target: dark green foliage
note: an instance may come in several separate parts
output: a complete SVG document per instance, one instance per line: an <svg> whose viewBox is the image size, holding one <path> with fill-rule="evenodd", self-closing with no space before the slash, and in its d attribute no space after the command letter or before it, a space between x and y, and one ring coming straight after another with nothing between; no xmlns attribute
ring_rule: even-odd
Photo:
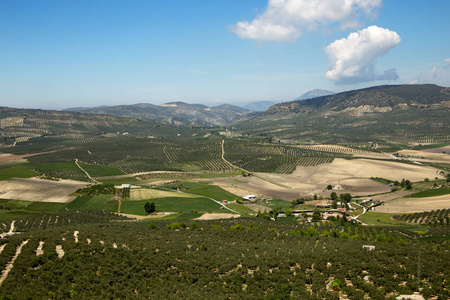
<svg viewBox="0 0 450 300"><path fill-rule="evenodd" d="M22 178L26 178L33 177L38 175L38 173L29 169L25 167L13 167L15 168L10 168L2 170L0 170L0 180L8 180L14 177Z"/></svg>
<svg viewBox="0 0 450 300"><path fill-rule="evenodd" d="M150 214L156 212L156 207L154 202L146 202L145 206L144 207L145 210L147 214Z"/></svg>
<svg viewBox="0 0 450 300"><path fill-rule="evenodd" d="M352 198L351 194L349 193L344 193L339 195L341 202L343 202L347 203L351 202Z"/></svg>
<svg viewBox="0 0 450 300"><path fill-rule="evenodd" d="M149 229L157 229L158 227L158 225L154 223L151 223L148 225Z"/></svg>
<svg viewBox="0 0 450 300"><path fill-rule="evenodd" d="M450 294L446 283L449 278L450 262L445 259L449 244L443 241L439 250L434 244L417 242L387 228L375 227L350 227L334 228L329 224L316 224L319 228L254 219L238 219L240 220L196 221L199 229L191 230L182 222L159 221L143 222L110 222L90 224L63 224L59 227L35 230L9 238L0 258L0 268L9 262L19 244L24 240L28 240L7 278L0 289L0 298L87 298L91 299L126 298L134 294L138 298L152 299L157 298L177 299L181 298L242 299L337 299L345 294L349 299L384 299L393 294L412 294L418 287L416 279L419 249L421 253L422 279L426 284L425 293L427 297L448 298ZM393 242L380 243L375 241L377 234L387 236L391 235L398 241L403 240L406 246ZM44 254L37 256L35 251L40 241L44 241ZM59 243L66 254L60 260L55 250ZM374 251L366 251L361 247L368 244L377 245ZM81 212L69 212L68 218L75 220ZM346 238L357 234L366 240ZM369 273L371 282L367 283L362 279ZM319 235L317 231L328 232L327 238ZM73 235L75 230L79 232L77 244ZM233 225L243 230L232 230Z"/></svg>
<svg viewBox="0 0 450 300"><path fill-rule="evenodd" d="M94 184L96 185L91 185L78 190L74 193L85 196L86 195L98 195L111 194L115 194L115 188L113 184Z"/></svg>
<svg viewBox="0 0 450 300"><path fill-rule="evenodd" d="M399 221L407 223L418 224L422 224L436 226L445 226L450 227L449 216L450 218L450 209L439 209L434 211L410 214L393 215L393 218Z"/></svg>
<svg viewBox="0 0 450 300"><path fill-rule="evenodd" d="M317 209L314 209L312 217L312 221L314 222L319 221L322 219L321 215L320 210L316 208Z"/></svg>

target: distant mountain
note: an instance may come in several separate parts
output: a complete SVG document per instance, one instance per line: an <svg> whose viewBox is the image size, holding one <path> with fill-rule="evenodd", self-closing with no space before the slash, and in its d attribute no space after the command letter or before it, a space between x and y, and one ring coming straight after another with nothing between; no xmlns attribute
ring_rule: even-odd
<svg viewBox="0 0 450 300"><path fill-rule="evenodd" d="M271 107L271 106L276 104L276 102L270 101L254 101L256 102L251 102L244 106L244 108L255 111L265 111Z"/></svg>
<svg viewBox="0 0 450 300"><path fill-rule="evenodd" d="M426 85L402 85L380 86L350 91L309 99L276 104L259 116L236 126L239 131L258 136L274 136L278 139L294 142L344 143L371 141L396 141L400 143L450 143L450 88L428 84Z"/></svg>
<svg viewBox="0 0 450 300"><path fill-rule="evenodd" d="M331 91L319 89L315 89L301 95L301 96L293 100L294 101L310 99L318 97L326 96L331 95L336 93Z"/></svg>
<svg viewBox="0 0 450 300"><path fill-rule="evenodd" d="M253 111L251 110L232 105L225 104L220 106L210 107L200 104L190 104L182 102L172 102L160 105L155 105L146 103L130 105L109 106L105 106L90 108L70 108L65 111L74 111L86 113L110 115L120 117L132 117L153 120L165 123L180 125L199 124L197 125L215 126L228 124L240 120L245 119L247 115L252 115Z"/></svg>

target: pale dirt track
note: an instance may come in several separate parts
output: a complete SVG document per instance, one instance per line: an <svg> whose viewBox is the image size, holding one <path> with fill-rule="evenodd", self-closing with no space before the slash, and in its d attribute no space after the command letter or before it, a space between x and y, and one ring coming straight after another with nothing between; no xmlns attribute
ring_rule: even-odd
<svg viewBox="0 0 450 300"><path fill-rule="evenodd" d="M6 199L21 200L41 202L53 202L66 203L70 202L77 197L68 195L87 185L87 183L67 180L55 181L51 181L34 178L14 178L8 181L0 181L0 199Z"/></svg>
<svg viewBox="0 0 450 300"><path fill-rule="evenodd" d="M239 214L223 213L206 213L201 216L195 219L196 220L211 220L224 219L237 218L241 216Z"/></svg>
<svg viewBox="0 0 450 300"><path fill-rule="evenodd" d="M231 192L235 191L237 195L251 194L275 197L287 200L293 200L313 193L328 197L331 191L325 190L328 184L334 186L339 184L346 188L337 193L350 193L355 196L359 196L370 195L389 192L391 187L374 181L369 178L374 177L378 177L387 179L400 181L404 178L413 181L422 181L426 178L444 178L438 175L436 169L428 167L397 162L365 159L358 159L348 160L337 158L330 164L322 164L317 166L305 167L299 166L293 174L283 174L257 173L258 176L268 180L268 181L258 178L254 176L248 177L237 176L232 178L215 178L207 180ZM278 182L288 187L283 187L270 182Z"/></svg>

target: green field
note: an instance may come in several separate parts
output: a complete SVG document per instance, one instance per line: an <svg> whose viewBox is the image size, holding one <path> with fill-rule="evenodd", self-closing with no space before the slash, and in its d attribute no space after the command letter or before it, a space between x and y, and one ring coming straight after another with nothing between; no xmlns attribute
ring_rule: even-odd
<svg viewBox="0 0 450 300"><path fill-rule="evenodd" d="M30 168L40 170L50 170L56 171L77 172L81 172L80 168L72 161L68 161L66 162L45 163L43 163L30 165Z"/></svg>
<svg viewBox="0 0 450 300"><path fill-rule="evenodd" d="M83 163L79 163L80 166L87 172L88 172L91 177L116 176L114 175L124 175L125 173L118 169L105 165L91 165Z"/></svg>
<svg viewBox="0 0 450 300"><path fill-rule="evenodd" d="M58 203L40 202L26 201L18 200L0 199L0 204L3 208L0 211L0 220L6 219L10 219L24 216L36 213L45 212L56 212L66 205L65 203Z"/></svg>
<svg viewBox="0 0 450 300"><path fill-rule="evenodd" d="M110 199L115 195L95 195L93 196L80 196L65 206L62 210L67 210L65 209L74 210L92 210L94 209L99 210L103 210L113 212L117 212L118 205L118 201L112 200L111 202Z"/></svg>
<svg viewBox="0 0 450 300"><path fill-rule="evenodd" d="M450 188L446 187L448 188L432 189L430 189L422 191L405 196L402 198L422 198L438 196L446 195L450 194Z"/></svg>
<svg viewBox="0 0 450 300"><path fill-rule="evenodd" d="M381 213L371 212L369 211L359 217L358 219L363 222L369 225L388 226L399 225L403 224L402 223L396 220L391 219L391 217L395 215L393 214L385 213Z"/></svg>
<svg viewBox="0 0 450 300"><path fill-rule="evenodd" d="M286 200L274 198L275 199L270 200L269 199L270 203L259 203L272 209L284 209L289 208L292 204L291 202Z"/></svg>
<svg viewBox="0 0 450 300"><path fill-rule="evenodd" d="M185 198L173 197L171 198L165 198L146 200L122 201L121 208L121 212L123 213L139 215L146 215L144 207L147 202L151 202L155 203L156 208L157 212L204 212L202 213L210 212L214 212L219 213L228 212L228 210L220 209L222 206L211 200L206 198L201 197L195 198Z"/></svg>
<svg viewBox="0 0 450 300"><path fill-rule="evenodd" d="M184 182L180 182L183 186L189 188L185 192L212 198L219 201L226 200L235 200L240 199L240 197L229 192L228 192L221 188L217 186L209 185L204 183Z"/></svg>
<svg viewBox="0 0 450 300"><path fill-rule="evenodd" d="M33 171L26 167L20 166L21 167L16 167L4 170L0 170L0 180L8 180L14 177L23 178L28 178L33 177L39 175L34 171Z"/></svg>
<svg viewBox="0 0 450 300"><path fill-rule="evenodd" d="M256 214L256 212L245 206L241 204L233 203L231 204L227 204L226 206L231 209L238 212L238 213L242 215L240 216L245 215Z"/></svg>

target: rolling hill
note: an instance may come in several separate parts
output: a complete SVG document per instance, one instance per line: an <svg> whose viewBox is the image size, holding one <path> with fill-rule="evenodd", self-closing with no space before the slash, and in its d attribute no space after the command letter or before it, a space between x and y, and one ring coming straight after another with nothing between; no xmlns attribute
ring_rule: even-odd
<svg viewBox="0 0 450 300"><path fill-rule="evenodd" d="M450 125L448 119L450 111L450 88L428 85L404 85L382 86L350 91L311 99L281 103L273 106L263 114L249 121L238 124L237 130L252 135L266 136L293 142L345 143L366 142L389 142L394 141L402 143L414 142L419 143L441 143L450 141Z"/></svg>
<svg viewBox="0 0 450 300"><path fill-rule="evenodd" d="M83 114L76 112L66 112L46 110L26 109L20 109L4 107L0 107L0 130L3 140L1 143L8 144L15 141L22 142L35 137L51 138L74 139L81 138L87 135L97 136L133 134L137 136L174 137L180 135L191 134L195 131L188 127L171 125L172 124L162 124L155 121L128 117L118 117L106 115Z"/></svg>

